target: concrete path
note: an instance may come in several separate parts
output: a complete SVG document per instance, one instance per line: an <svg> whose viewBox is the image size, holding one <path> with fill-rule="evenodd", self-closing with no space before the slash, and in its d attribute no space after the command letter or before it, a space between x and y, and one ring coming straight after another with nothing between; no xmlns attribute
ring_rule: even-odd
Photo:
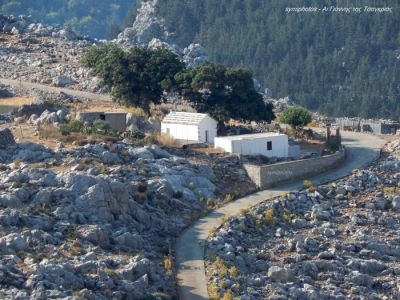
<svg viewBox="0 0 400 300"><path fill-rule="evenodd" d="M0 78L0 83L13 86L17 88L28 89L34 89L41 90L47 92L52 92L57 93L62 92L68 95L78 97L82 97L90 100L97 101L101 100L102 101L112 101L112 99L109 95L93 93L76 90L65 88L56 87L40 84L23 81L17 80L8 79Z"/></svg>
<svg viewBox="0 0 400 300"><path fill-rule="evenodd" d="M278 196L282 193L291 191L301 189L303 181L283 185L272 189L261 191L246 197L237 200L225 206L214 211L205 217L198 220L181 235L177 242L176 249L176 258L179 298L187 300L209 299L207 289L207 281L205 273L204 256L204 245L210 229L220 224L220 218L224 215L235 215L242 209L248 208L268 199ZM342 132L343 143L347 148L347 159L341 166L320 175L309 179L316 185L332 181L350 174L354 169L363 167L371 163L379 157L381 147L385 144L385 141L376 136L358 133L346 132Z"/></svg>

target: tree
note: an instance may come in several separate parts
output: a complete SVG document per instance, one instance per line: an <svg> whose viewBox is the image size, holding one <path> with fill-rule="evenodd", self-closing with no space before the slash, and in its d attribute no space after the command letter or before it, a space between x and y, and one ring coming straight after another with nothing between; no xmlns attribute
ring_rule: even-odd
<svg viewBox="0 0 400 300"><path fill-rule="evenodd" d="M309 111L303 107L299 106L293 106L295 107L290 107L285 109L280 116L280 121L286 124L290 125L295 129L300 126L304 126L311 122L312 119Z"/></svg>
<svg viewBox="0 0 400 300"><path fill-rule="evenodd" d="M163 95L163 91L173 88L176 84L174 78L175 74L183 70L184 65L175 54L165 49L152 49L133 47L126 52L113 43L107 43L100 46L94 46L85 54L82 60L83 65L93 69L94 73L98 76L103 79L104 83L111 88L113 99L122 104L129 106L136 106L140 107L145 111L149 113L150 103L160 103Z"/></svg>
<svg viewBox="0 0 400 300"><path fill-rule="evenodd" d="M248 70L237 68L226 68L224 65L207 62L199 66L179 73L175 77L175 88L180 94L189 100L198 112L208 113L218 121L220 125L227 121L231 118L246 121L263 121L270 122L274 117L271 104L265 104L261 95L255 90L252 75Z"/></svg>

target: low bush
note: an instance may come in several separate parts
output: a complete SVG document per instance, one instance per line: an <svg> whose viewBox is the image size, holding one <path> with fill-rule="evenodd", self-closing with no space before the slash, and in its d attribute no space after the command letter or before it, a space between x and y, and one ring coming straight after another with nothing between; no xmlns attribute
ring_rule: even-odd
<svg viewBox="0 0 400 300"><path fill-rule="evenodd" d="M69 123L60 125L59 128L59 132L64 136L68 135L73 132L77 133L83 131L84 125L81 121L77 120L71 120Z"/></svg>
<svg viewBox="0 0 400 300"><path fill-rule="evenodd" d="M135 131L128 131L123 135L127 138L135 140L143 140L145 138L145 134L142 132L138 130L133 130Z"/></svg>
<svg viewBox="0 0 400 300"><path fill-rule="evenodd" d="M307 189L313 186L313 183L309 180L304 180L303 182L303 186L306 190Z"/></svg>
<svg viewBox="0 0 400 300"><path fill-rule="evenodd" d="M222 298L220 299L225 300L233 300L232 290L230 289L228 289L224 294Z"/></svg>
<svg viewBox="0 0 400 300"><path fill-rule="evenodd" d="M209 293L210 299L214 300L219 299L220 299L220 295L218 291L218 288L215 283L212 283L209 287L208 291Z"/></svg>
<svg viewBox="0 0 400 300"><path fill-rule="evenodd" d="M168 275L172 275L173 268L172 259L170 256L165 256L163 261L164 265L165 270L166 268L167 274Z"/></svg>
<svg viewBox="0 0 400 300"><path fill-rule="evenodd" d="M92 126L84 127L83 129L83 133L90 135L98 134L101 135L110 136L114 137L117 136L117 132L112 127L110 123L102 120L96 120L93 124Z"/></svg>
<svg viewBox="0 0 400 300"><path fill-rule="evenodd" d="M274 212L272 208L270 208L266 210L264 214L264 223L269 226L275 226L276 224L276 220L274 214Z"/></svg>
<svg viewBox="0 0 400 300"><path fill-rule="evenodd" d="M238 276L238 271L236 266L232 266L229 270L229 275L234 278L237 278Z"/></svg>
<svg viewBox="0 0 400 300"><path fill-rule="evenodd" d="M67 125L71 133L72 132L81 132L83 130L84 126L84 125L81 121L77 120L71 120Z"/></svg>

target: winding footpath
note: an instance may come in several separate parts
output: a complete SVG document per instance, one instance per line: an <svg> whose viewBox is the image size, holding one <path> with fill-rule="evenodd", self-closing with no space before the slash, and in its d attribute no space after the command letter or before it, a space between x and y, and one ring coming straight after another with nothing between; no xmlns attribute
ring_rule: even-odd
<svg viewBox="0 0 400 300"><path fill-rule="evenodd" d="M208 215L198 220L181 235L177 242L176 251L177 279L178 279L179 299L190 300L194 300L209 299L207 288L207 281L205 273L204 254L204 248L206 239L211 229L220 224L220 218L225 215L230 216L239 213L241 209L245 209L255 205L261 202L278 196L282 193L297 190L302 188L302 181L283 185L278 187L258 192L248 196L241 198L218 209L212 212ZM312 182L317 185L336 180L349 174L355 169L365 167L378 158L385 141L376 136L366 134L349 132L342 132L342 143L347 147L347 156L346 161L336 168L319 175L311 178Z"/></svg>
<svg viewBox="0 0 400 300"><path fill-rule="evenodd" d="M72 96L85 98L94 101L112 101L112 99L109 95L105 94L100 94L87 92L76 90L65 88L57 87L24 81L10 79L0 78L0 83L3 84L13 86L17 88L27 89L27 90L31 89L35 89L47 92L51 92L56 93L62 92L68 95Z"/></svg>

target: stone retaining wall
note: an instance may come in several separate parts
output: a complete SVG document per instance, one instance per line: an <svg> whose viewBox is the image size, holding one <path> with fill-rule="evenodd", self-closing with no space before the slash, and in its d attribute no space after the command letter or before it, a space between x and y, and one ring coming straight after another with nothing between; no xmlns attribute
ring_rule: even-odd
<svg viewBox="0 0 400 300"><path fill-rule="evenodd" d="M293 161L278 163L270 165L260 165L262 166L246 164L244 166L249 176L256 185L261 189L265 189L281 183L288 182L300 179L305 179L323 172L335 167L345 160L346 156L345 150L329 155L315 158Z"/></svg>

